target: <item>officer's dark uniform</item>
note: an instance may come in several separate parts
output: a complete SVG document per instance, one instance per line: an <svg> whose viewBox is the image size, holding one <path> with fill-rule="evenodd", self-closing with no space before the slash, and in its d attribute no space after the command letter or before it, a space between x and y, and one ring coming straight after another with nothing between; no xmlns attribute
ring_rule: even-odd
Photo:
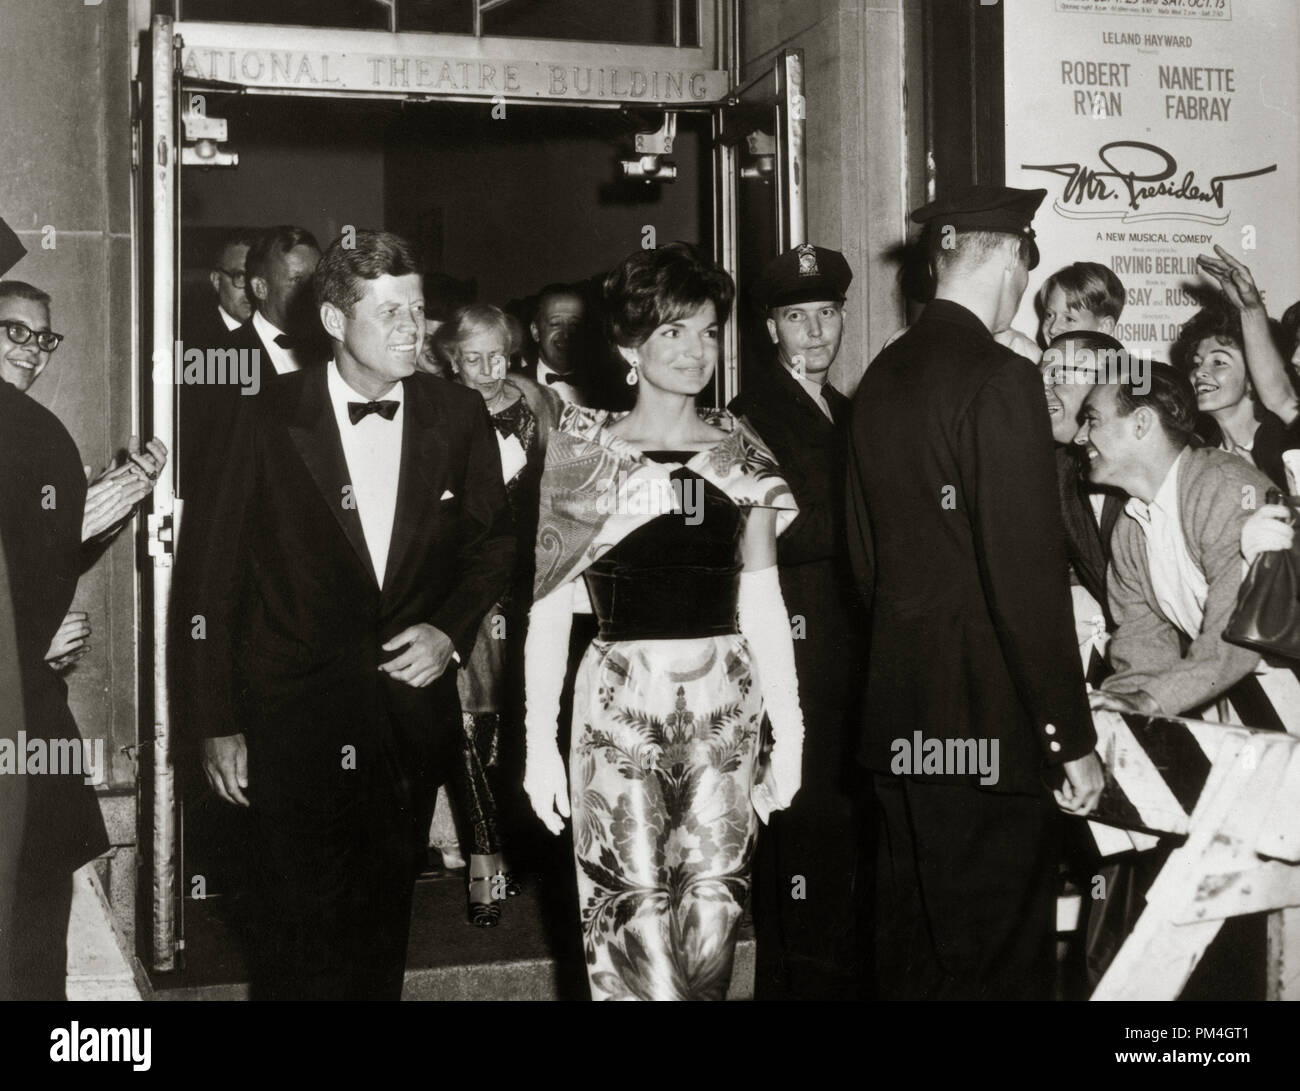
<svg viewBox="0 0 1300 1091"><path fill-rule="evenodd" d="M911 329L873 360L853 400L849 465L849 550L871 616L859 759L871 770L882 819L877 864L876 955L879 990L888 998L1047 998L1053 971L1054 886L1060 818L1045 782L1057 765L1086 756L1096 745L1074 633L1052 439L1039 374L1032 364L997 343L975 313L947 299L934 299ZM932 231L980 229L1024 234L1044 192L977 187L950 204L932 204L912 215ZM973 740L998 743L997 781L982 787L977 776L906 774L900 742L913 754L919 740Z"/></svg>
<svg viewBox="0 0 1300 1091"><path fill-rule="evenodd" d="M746 418L774 453L798 505L800 514L777 542L781 589L793 626L796 669L805 728L801 790L788 810L776 813L760 835L754 872L754 912L757 940L756 999L843 999L857 997L861 986L859 922L861 831L850 735L861 677L863 617L853 589L847 559L843 488L850 401L827 383L821 390L832 420L779 360L746 372L757 377L728 407ZM843 300L853 275L840 253L805 244L774 259L764 272L758 291L766 309L796 303Z"/></svg>

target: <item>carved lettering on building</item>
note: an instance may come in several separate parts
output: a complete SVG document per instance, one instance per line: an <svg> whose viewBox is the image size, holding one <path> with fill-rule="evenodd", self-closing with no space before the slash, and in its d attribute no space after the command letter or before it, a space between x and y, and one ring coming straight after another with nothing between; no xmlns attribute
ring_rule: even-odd
<svg viewBox="0 0 1300 1091"><path fill-rule="evenodd" d="M184 79L290 88L309 88L492 96L507 95L545 99L610 100L644 100L648 102L716 101L726 93L726 72L679 69L659 69L640 66L578 64L496 58L490 60L391 54L357 54L287 50L230 49L193 46L184 50L182 72Z"/></svg>

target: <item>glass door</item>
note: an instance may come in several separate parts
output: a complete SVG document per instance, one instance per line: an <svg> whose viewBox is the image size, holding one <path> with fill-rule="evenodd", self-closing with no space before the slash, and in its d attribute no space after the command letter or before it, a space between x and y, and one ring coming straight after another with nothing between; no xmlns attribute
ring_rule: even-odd
<svg viewBox="0 0 1300 1091"><path fill-rule="evenodd" d="M770 349L762 315L753 295L758 276L770 259L806 240L806 170L805 129L807 110L803 80L803 58L801 50L786 50L777 55L772 66L737 90L730 105L718 111L715 120L715 249L718 260L734 275L738 290L734 322L727 324L724 365L720 374L720 403L727 404L744 385L745 375Z"/></svg>

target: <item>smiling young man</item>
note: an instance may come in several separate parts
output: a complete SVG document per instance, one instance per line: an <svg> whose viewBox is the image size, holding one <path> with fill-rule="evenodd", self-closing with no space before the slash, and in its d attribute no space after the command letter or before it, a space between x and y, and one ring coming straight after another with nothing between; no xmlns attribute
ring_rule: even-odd
<svg viewBox="0 0 1300 1091"><path fill-rule="evenodd" d="M1108 592L1116 627L1107 652L1115 671L1090 698L1092 707L1157 715L1188 715L1219 699L1256 669L1258 654L1225 641L1221 635L1235 607L1242 575L1241 526L1264 500L1269 480L1243 459L1218 449L1193 446L1196 403L1190 384L1169 365L1151 363L1148 382L1123 381L1096 385L1086 398L1075 443L1084 451L1093 484L1120 489L1130 497L1113 533Z"/></svg>
<svg viewBox="0 0 1300 1091"><path fill-rule="evenodd" d="M183 617L204 616L207 636L184 648L183 691L194 696L188 719L204 742L204 773L221 799L251 809L264 907L265 951L254 969L257 995L275 998L398 998L401 994L411 898L438 786L457 743L462 720L455 681L456 661L467 661L482 617L502 593L511 574L514 550L496 441L483 400L475 391L415 371L424 331L421 277L408 243L386 232L358 231L351 249L336 239L317 268L314 285L321 323L335 350L330 364L289 374L240 405L226 469L194 503L180 559L188 574L178 587Z"/></svg>
<svg viewBox="0 0 1300 1091"><path fill-rule="evenodd" d="M755 999L839 1000L857 998L860 982L859 906L854 904L863 840L847 735L858 689L862 623L849 571L844 520L844 483L849 402L828 380L842 342L845 297L853 275L841 253L805 243L771 260L757 285L775 358L747 368L745 389L728 408L744 418L773 451L792 491L800 513L777 543L780 586L793 627L797 674L806 727L803 757L803 789L790 808L774 815L759 840L754 876L754 909L757 944ZM790 897L796 875L804 878L806 898Z"/></svg>

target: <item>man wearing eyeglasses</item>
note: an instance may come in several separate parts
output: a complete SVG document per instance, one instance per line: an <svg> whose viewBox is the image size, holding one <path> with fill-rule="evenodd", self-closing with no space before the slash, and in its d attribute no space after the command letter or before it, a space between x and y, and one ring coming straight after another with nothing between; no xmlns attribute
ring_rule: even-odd
<svg viewBox="0 0 1300 1091"><path fill-rule="evenodd" d="M255 235L251 232L242 231L227 238L215 253L213 266L208 273L208 279L215 297L215 309L211 296L182 319L183 339L188 347L225 347L232 333L252 318L253 306L246 290L246 259Z"/></svg>
<svg viewBox="0 0 1300 1091"><path fill-rule="evenodd" d="M125 521L135 504L148 493L167 453L153 440L144 453L133 438L125 465L106 471L87 488L88 467L83 467L74 441L55 415L27 394L64 338L51 329L49 294L20 280L0 281L0 489L0 531L8 573L13 637L9 650L21 681L21 708L5 707L6 716L18 715L29 744L39 741L50 751L80 750L82 742L59 670L85 652L89 628L84 613L69 613L80 573L87 567L86 543ZM0 973L0 999L55 1000L64 998L67 956L66 941L75 870L107 849L108 841L92 782L77 772L49 769L23 779L21 804L23 820L15 868L11 868L11 904ZM7 847L14 845L13 832L6 828Z"/></svg>
<svg viewBox="0 0 1300 1091"><path fill-rule="evenodd" d="M167 449L158 439L151 439L142 451L137 437L132 436L126 446L127 455L120 465L109 466L91 480L86 492L81 533L82 550L81 571L85 571L100 556L100 547L125 525L135 506L149 494L167 459ZM51 331L49 294L20 280L0 281L0 379L25 394L29 391L63 341L64 335ZM90 627L86 613L75 611L67 614L50 644L45 658L56 671L71 665L87 651ZM85 466L85 476L90 477L90 466Z"/></svg>

